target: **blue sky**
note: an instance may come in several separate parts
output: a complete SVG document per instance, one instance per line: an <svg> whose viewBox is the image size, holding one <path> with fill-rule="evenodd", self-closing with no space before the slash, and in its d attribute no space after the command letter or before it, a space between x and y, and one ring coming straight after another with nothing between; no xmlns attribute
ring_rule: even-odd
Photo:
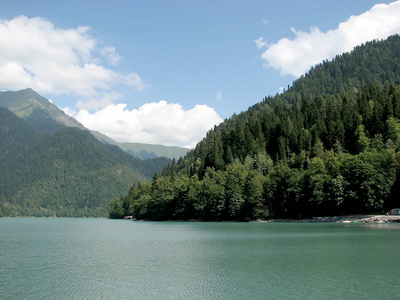
<svg viewBox="0 0 400 300"><path fill-rule="evenodd" d="M16 90L31 87L91 129L98 130L119 141L137 142L184 146L193 145L201 139L209 129L234 113L239 113L269 95L274 95L318 62L350 50L359 43L376 38L383 38L400 31L400 2L363 0L307 1L111 1L16 1L2 4L0 15L0 70L0 90Z"/></svg>

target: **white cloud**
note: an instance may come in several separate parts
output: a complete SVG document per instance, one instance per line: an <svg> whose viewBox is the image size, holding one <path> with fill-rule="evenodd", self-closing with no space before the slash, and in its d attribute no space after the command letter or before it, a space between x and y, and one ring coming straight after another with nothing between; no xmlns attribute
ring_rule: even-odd
<svg viewBox="0 0 400 300"><path fill-rule="evenodd" d="M75 107L79 109L94 110L104 107L117 101L123 99L123 95L116 92L111 92L109 93L103 93L100 97L88 98L84 101L80 100L76 103Z"/></svg>
<svg viewBox="0 0 400 300"><path fill-rule="evenodd" d="M223 121L216 112L215 110L205 105L197 105L193 108L189 110L184 110L180 104L168 103L164 100L157 103L149 103L145 104L138 109L128 110L127 105L123 103L117 104L111 104L93 113L91 113L85 109L81 109L74 117L86 127L90 129L99 131L117 141L122 142L132 142L156 144L185 146L192 147L205 136L206 132L216 125Z"/></svg>
<svg viewBox="0 0 400 300"><path fill-rule="evenodd" d="M264 42L264 37L261 37L259 38L255 40L254 40L256 44L257 48L257 49L261 49L267 46L267 42L265 40Z"/></svg>
<svg viewBox="0 0 400 300"><path fill-rule="evenodd" d="M267 25L269 22L267 19L263 19L263 23Z"/></svg>
<svg viewBox="0 0 400 300"><path fill-rule="evenodd" d="M101 42L88 34L90 27L80 27L72 29L65 29L57 28L50 22L42 18L28 18L23 15L10 20L0 20L0 89L16 90L30 87L41 94L66 94L77 95L85 98L104 97L103 93L111 93L115 85L127 85L142 92L146 86L137 74L133 73L127 75L121 74L109 68L102 66L100 57L105 57L111 65L115 65L121 60L114 47L108 46L100 49Z"/></svg>
<svg viewBox="0 0 400 300"><path fill-rule="evenodd" d="M390 35L395 34L400 32L400 0L389 4L378 4L372 7L369 11L357 16L352 16L346 21L339 24L338 28L326 32L322 32L316 27L311 27L309 32L303 32L292 29L292 32L296 35L294 39L283 38L276 43L269 46L267 50L262 54L262 59L266 61L266 66L279 69L282 75L289 74L298 77L308 71L310 67L319 63L325 59L331 59L337 55L346 52L351 51L353 47L362 43L376 39L385 39ZM256 39L257 47L260 49L258 42Z"/></svg>

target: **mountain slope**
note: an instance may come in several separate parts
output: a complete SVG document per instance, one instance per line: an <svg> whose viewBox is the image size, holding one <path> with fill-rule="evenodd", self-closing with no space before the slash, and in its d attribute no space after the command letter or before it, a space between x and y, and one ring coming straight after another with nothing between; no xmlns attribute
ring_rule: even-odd
<svg viewBox="0 0 400 300"><path fill-rule="evenodd" d="M76 127L81 129L85 129L84 126L74 119L67 115L60 109L48 100L29 88L24 90L13 92L8 91L0 93L0 106L7 108L26 121L32 126L44 132L52 132L64 127Z"/></svg>
<svg viewBox="0 0 400 300"><path fill-rule="evenodd" d="M9 154L20 150L18 147L21 145L26 144L33 140L38 134L39 136L39 131L29 125L7 109L0 106L0 157L3 157Z"/></svg>
<svg viewBox="0 0 400 300"><path fill-rule="evenodd" d="M393 35L382 41L371 41L356 47L349 53L345 53L338 55L331 61L326 61L310 69L309 72L294 82L288 93L281 94L278 98L283 98L290 103L293 103L302 96L312 99L321 94L328 94L333 95L350 91L355 93L363 87L371 85L381 86L386 82L399 83L400 73L398 66L400 63L400 40L398 35ZM266 97L265 101L272 106L276 101L276 97Z"/></svg>
<svg viewBox="0 0 400 300"><path fill-rule="evenodd" d="M155 177L152 184L138 185L125 197L111 201L110 216L119 217L124 214L133 214L136 218L163 219L187 219L250 220L259 218L280 217L293 218L381 211L392 206L399 206L400 166L400 37L396 34L384 41L376 41L362 45L330 62L324 62L293 83L293 87L283 94L265 98L263 102L253 105L246 111L232 117L208 132L206 137L191 151L176 164L169 165L162 173L169 176Z"/></svg>
<svg viewBox="0 0 400 300"><path fill-rule="evenodd" d="M109 205L109 199L127 191L134 182L149 180L155 172L160 172L169 160L160 158L145 162L126 153L117 147L101 143L88 132L77 128L64 128L51 133L43 133L32 127L7 109L0 106L0 198L2 215L26 215L47 216L55 214L59 216L105 216Z"/></svg>

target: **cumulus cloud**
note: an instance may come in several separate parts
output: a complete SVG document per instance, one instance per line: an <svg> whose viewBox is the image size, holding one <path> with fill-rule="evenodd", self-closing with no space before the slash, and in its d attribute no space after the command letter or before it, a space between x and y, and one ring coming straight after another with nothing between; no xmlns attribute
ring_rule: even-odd
<svg viewBox="0 0 400 300"><path fill-rule="evenodd" d="M76 119L89 129L100 131L118 142L131 142L183 146L192 147L205 136L206 132L216 125L223 121L216 112L215 110L205 105L197 105L193 108L189 110L184 110L180 104L168 103L164 100L157 103L147 103L137 109L129 110L126 104L122 103L118 104L111 104L93 113L85 109L81 109L75 116Z"/></svg>
<svg viewBox="0 0 400 300"><path fill-rule="evenodd" d="M331 59L338 54L345 52L351 51L353 47L362 43L376 39L383 39L389 36L400 32L400 0L389 4L378 4L372 7L369 11L357 16L352 16L346 21L339 24L338 28L323 33L318 27L311 27L309 32L296 31L293 27L292 31L295 35L294 39L283 38L276 43L270 45L266 51L262 53L262 58L265 62L266 66L279 69L282 75L289 74L298 77L308 71L310 67L319 63L325 59ZM260 50L259 43L264 40L258 39L255 43Z"/></svg>
<svg viewBox="0 0 400 300"><path fill-rule="evenodd" d="M102 56L112 65L118 64L121 58L113 47L107 46L100 49L101 42L88 34L90 28L83 26L71 29L63 29L57 28L50 22L42 18L29 18L22 15L11 20L0 20L0 89L16 90L30 87L40 93L49 94L68 94L81 96L85 98L102 97L102 93L110 93L116 85L127 85L141 92L146 86L136 73L125 75L100 65Z"/></svg>

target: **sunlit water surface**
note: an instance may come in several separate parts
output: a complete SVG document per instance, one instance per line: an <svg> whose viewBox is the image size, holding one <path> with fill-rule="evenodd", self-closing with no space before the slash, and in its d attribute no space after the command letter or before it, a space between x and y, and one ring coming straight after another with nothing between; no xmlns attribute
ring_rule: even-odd
<svg viewBox="0 0 400 300"><path fill-rule="evenodd" d="M355 224L249 223L138 222L119 220L89 219L2 218L0 222L0 299L395 299L400 297L400 224L359 225Z"/></svg>

